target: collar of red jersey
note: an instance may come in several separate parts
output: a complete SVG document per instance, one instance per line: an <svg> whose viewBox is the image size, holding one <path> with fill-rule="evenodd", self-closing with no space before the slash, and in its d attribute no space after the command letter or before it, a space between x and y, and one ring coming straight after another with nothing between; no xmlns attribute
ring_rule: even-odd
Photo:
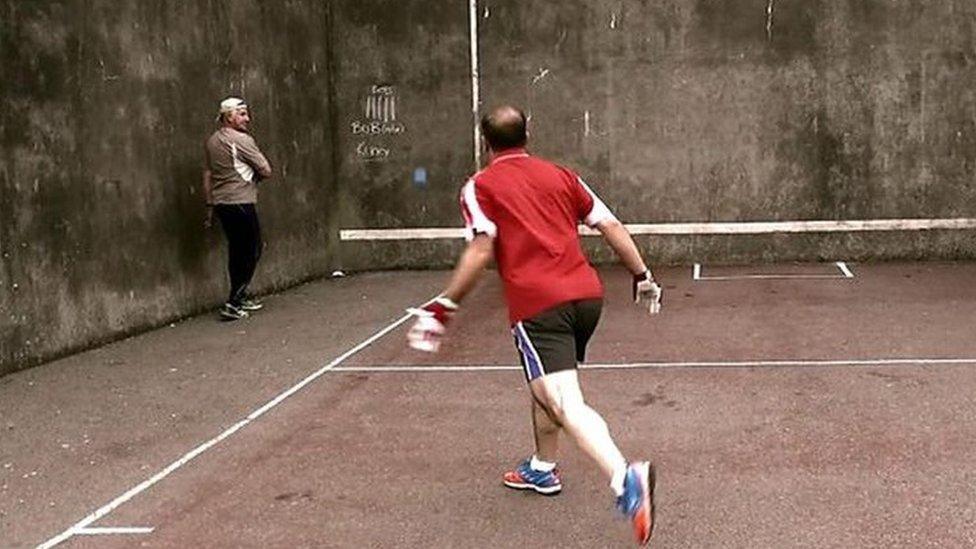
<svg viewBox="0 0 976 549"><path fill-rule="evenodd" d="M520 147L518 148L514 148L506 149L496 154L490 163L493 164L500 161L518 158L524 158L530 156L525 149Z"/></svg>

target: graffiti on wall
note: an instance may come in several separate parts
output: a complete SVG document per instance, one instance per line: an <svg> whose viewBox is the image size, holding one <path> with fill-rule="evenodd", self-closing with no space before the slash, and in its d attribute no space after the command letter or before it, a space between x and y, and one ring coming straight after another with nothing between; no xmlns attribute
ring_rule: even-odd
<svg viewBox="0 0 976 549"><path fill-rule="evenodd" d="M391 159L392 149L391 138L403 134L406 130L404 124L397 119L398 97L395 86L389 85L373 85L369 89L363 101L363 118L350 123L350 131L355 136L361 137L355 148L355 152L358 159L364 162L385 161Z"/></svg>

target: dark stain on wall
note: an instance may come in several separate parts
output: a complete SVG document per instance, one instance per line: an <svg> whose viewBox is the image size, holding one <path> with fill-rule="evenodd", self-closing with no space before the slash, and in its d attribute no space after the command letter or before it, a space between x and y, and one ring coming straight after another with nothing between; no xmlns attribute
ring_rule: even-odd
<svg viewBox="0 0 976 549"><path fill-rule="evenodd" d="M766 40L766 13L767 3L761 0L696 0L692 16L694 23L689 34L696 46L726 52L731 56L743 51L762 49Z"/></svg>

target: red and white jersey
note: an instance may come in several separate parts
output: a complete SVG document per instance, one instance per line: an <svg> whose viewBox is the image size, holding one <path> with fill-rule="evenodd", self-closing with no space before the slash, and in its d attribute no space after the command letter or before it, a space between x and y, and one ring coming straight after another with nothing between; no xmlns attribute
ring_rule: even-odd
<svg viewBox="0 0 976 549"><path fill-rule="evenodd" d="M472 176L463 187L460 200L468 241L480 232L493 238L495 260L502 279L511 323L523 320L562 303L574 300L603 297L603 287L594 268L590 265L581 247L577 226L581 220L591 227L604 220L616 220L611 212L578 175L568 169L530 155L523 149L509 149L497 155L488 167Z"/></svg>

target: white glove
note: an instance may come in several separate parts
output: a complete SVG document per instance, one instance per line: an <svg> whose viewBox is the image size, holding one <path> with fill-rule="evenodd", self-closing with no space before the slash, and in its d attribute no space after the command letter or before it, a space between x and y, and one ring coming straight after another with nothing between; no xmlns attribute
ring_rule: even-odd
<svg viewBox="0 0 976 549"><path fill-rule="evenodd" d="M634 302L638 304L644 301L649 313L653 315L660 312L663 293L662 287L656 283L650 271L650 269L641 274L633 276L632 293Z"/></svg>
<svg viewBox="0 0 976 549"><path fill-rule="evenodd" d="M423 307L407 309L407 312L418 317L408 332L407 336L409 346L414 349L434 353L438 352L449 321L458 308L456 303L444 297L439 297Z"/></svg>

